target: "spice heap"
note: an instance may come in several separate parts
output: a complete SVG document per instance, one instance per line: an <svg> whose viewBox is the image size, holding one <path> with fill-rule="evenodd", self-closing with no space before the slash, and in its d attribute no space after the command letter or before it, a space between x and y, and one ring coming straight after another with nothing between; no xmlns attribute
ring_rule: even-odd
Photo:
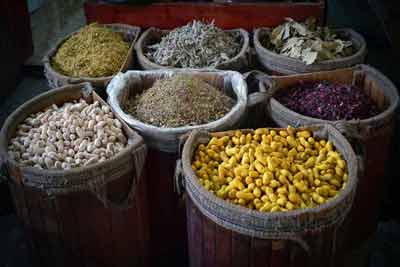
<svg viewBox="0 0 400 267"><path fill-rule="evenodd" d="M122 130L122 126L121 122L114 118L113 114L109 106L101 106L97 101L92 104L88 104L84 99L70 103L66 103L60 107L53 105L48 108L44 111L29 116L23 123L18 126L16 137L11 139L8 149L9 156L23 166L33 166L42 169L70 169L105 161L118 153L126 146L127 142L126 138Z"/></svg>
<svg viewBox="0 0 400 267"><path fill-rule="evenodd" d="M316 118L333 121L338 120L365 119L376 115L380 112L377 107L365 93L362 89L352 85L337 84L326 82L302 82L295 86L284 90L281 90L275 97L281 104L294 111L303 115Z"/></svg>
<svg viewBox="0 0 400 267"><path fill-rule="evenodd" d="M128 101L125 110L130 113L140 121L160 127L178 127L182 126L203 124L217 120L230 111L234 104L234 100L221 92L216 88L199 78L186 75L176 75L168 78L157 80L152 87L146 90L135 98Z"/></svg>
<svg viewBox="0 0 400 267"><path fill-rule="evenodd" d="M215 26L213 22L209 24L204 23L200 21L194 21L182 27L174 29L162 38L160 42L147 47L148 51L146 56L159 65L183 68L193 68L214 67L234 57L240 52L243 42L239 33L230 32L226 32Z"/></svg>
<svg viewBox="0 0 400 267"><path fill-rule="evenodd" d="M128 42L125 42L121 33L114 32L110 29L96 24L91 24L81 29L80 31L72 36L61 45L54 56L51 61L52 66L58 71L66 76L77 77L103 77L110 76L118 72L126 59L130 45Z"/></svg>
<svg viewBox="0 0 400 267"><path fill-rule="evenodd" d="M285 130L271 130L263 128L248 132L236 131L233 136L212 137L207 144L200 144L195 151L192 163L192 167L202 185L208 190L226 201L263 212L288 211L301 208L314 207L324 203L337 196L346 185L348 178L346 163L330 141L313 138L312 133L306 130L297 131L290 127Z"/></svg>
<svg viewBox="0 0 400 267"><path fill-rule="evenodd" d="M263 45L267 48L279 54L293 58L299 59L308 65L318 62L350 56L354 53L352 43L351 41L341 39L331 30L327 27L317 27L315 18L310 18L304 23L299 23L287 17L287 21L281 25L273 29L270 35L263 40L261 40Z"/></svg>

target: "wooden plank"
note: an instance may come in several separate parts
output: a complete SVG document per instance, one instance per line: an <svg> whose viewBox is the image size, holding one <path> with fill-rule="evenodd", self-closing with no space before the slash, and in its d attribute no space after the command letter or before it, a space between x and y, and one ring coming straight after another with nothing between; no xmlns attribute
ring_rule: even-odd
<svg viewBox="0 0 400 267"><path fill-rule="evenodd" d="M234 232L232 232L232 267L243 267L250 266L251 258L250 252L251 244L251 237L247 236Z"/></svg>
<svg viewBox="0 0 400 267"><path fill-rule="evenodd" d="M9 182L9 187L15 202L15 206L17 213L18 218L22 225L25 233L29 249L29 254L33 266L40 266L42 265L40 257L37 252L38 250L36 241L33 236L32 229L32 224L31 220L29 216L29 212L26 205L24 193L22 188L18 186L13 182Z"/></svg>
<svg viewBox="0 0 400 267"><path fill-rule="evenodd" d="M191 225L188 227L191 227L191 240L192 244L190 253L191 267L199 267L206 266L203 262L203 257L202 250L204 244L203 231L203 223L200 212L196 207L192 204L190 208L190 217Z"/></svg>
<svg viewBox="0 0 400 267"><path fill-rule="evenodd" d="M218 248L216 245L216 239L215 232L216 224L208 219L207 217L202 214L201 215L203 219L202 223L203 227L203 254L204 264L202 265L209 267L219 267L216 263L215 257L218 252Z"/></svg>
<svg viewBox="0 0 400 267"><path fill-rule="evenodd" d="M232 232L217 225L216 230L216 247L218 248L218 252L216 255L216 265L220 267L230 267L232 264Z"/></svg>
<svg viewBox="0 0 400 267"><path fill-rule="evenodd" d="M251 243L251 266L254 267L258 267L260 266L265 267L269 267L270 265L271 240L265 240L256 238L252 238Z"/></svg>
<svg viewBox="0 0 400 267"><path fill-rule="evenodd" d="M224 29L241 28L251 31L255 28L276 26L283 22L285 17L291 17L296 20L305 20L308 16L313 16L324 22L324 3L230 3L223 4L213 3L189 3L185 2L179 3L156 3L148 5L133 6L125 5L115 5L104 3L97 3L93 1L87 1L84 6L87 22L112 23L122 23L134 25L144 28L155 27L165 29L170 29L181 26L194 19L203 20L214 20L216 25Z"/></svg>
<svg viewBox="0 0 400 267"><path fill-rule="evenodd" d="M80 244L79 227L77 224L76 212L75 211L75 206L71 205L70 199L75 197L76 193L68 196L58 196L57 198L56 205L59 212L59 223L61 239L62 239L64 247L65 258L64 258L66 266L70 266L83 267L84 265L82 258L82 252L80 248Z"/></svg>
<svg viewBox="0 0 400 267"><path fill-rule="evenodd" d="M271 245L272 245L270 262L270 266L273 267L288 267L289 265L289 258L287 241L281 240L273 240Z"/></svg>

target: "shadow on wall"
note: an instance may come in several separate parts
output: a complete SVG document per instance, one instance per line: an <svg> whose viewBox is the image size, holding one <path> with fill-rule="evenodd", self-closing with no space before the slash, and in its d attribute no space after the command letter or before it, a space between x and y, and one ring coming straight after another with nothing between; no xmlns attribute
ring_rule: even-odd
<svg viewBox="0 0 400 267"><path fill-rule="evenodd" d="M84 0L27 0L32 3L31 21L32 34L34 46L34 56L26 63L29 65L41 65L42 58L47 51L56 44L57 41L69 33L78 29L85 24L85 19L83 9Z"/></svg>

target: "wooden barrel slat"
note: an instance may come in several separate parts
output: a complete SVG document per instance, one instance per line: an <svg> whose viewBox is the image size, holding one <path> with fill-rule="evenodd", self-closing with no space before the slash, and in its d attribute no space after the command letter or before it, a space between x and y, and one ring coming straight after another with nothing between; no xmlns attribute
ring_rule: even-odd
<svg viewBox="0 0 400 267"><path fill-rule="evenodd" d="M176 162L178 158L177 154L158 151L154 149L149 149L146 164L146 171L148 178L148 189L147 187L148 201L150 203L151 247L153 266L159 266L165 264L166 259L172 265L186 265L187 257L185 253L186 241L186 234L185 227L186 219L184 206L180 205L181 201L179 197L174 190L174 173Z"/></svg>
<svg viewBox="0 0 400 267"><path fill-rule="evenodd" d="M270 267L269 256L270 258L271 242L268 240L264 240L256 238L252 238L251 245L251 265L252 267L256 267L261 266Z"/></svg>
<svg viewBox="0 0 400 267"><path fill-rule="evenodd" d="M148 203L147 190L147 180L142 179L138 185L137 190L135 202L135 207L137 211L137 215L138 221L142 222L141 224L137 225L137 229L140 242L139 241L139 245L141 250L140 256L142 254L141 261L142 266L149 266L149 261L150 253L149 255L150 242L149 211L146 205L141 204L144 203ZM143 174L144 177L147 177L146 174Z"/></svg>
<svg viewBox="0 0 400 267"><path fill-rule="evenodd" d="M249 267L250 265L250 261L249 261L251 238L247 236L233 232L232 233L232 266L235 267Z"/></svg>
<svg viewBox="0 0 400 267"><path fill-rule="evenodd" d="M289 267L288 241L280 240L273 240L271 243L271 249L270 266L273 267Z"/></svg>
<svg viewBox="0 0 400 267"><path fill-rule="evenodd" d="M80 260L82 252L80 248L80 244L77 221L75 210L71 206L71 204L66 196L60 196L56 198L56 203L59 214L60 231L62 238L61 237L64 247L65 258L64 258L66 266L75 266L79 267L84 266Z"/></svg>
<svg viewBox="0 0 400 267"><path fill-rule="evenodd" d="M203 231L202 216L198 210L198 209L191 205L190 209L191 225L192 230L191 237L193 238L192 241L194 245L191 247L190 256L191 263L191 267L201 267L206 265L203 265L203 259L202 250L204 242L203 239Z"/></svg>
<svg viewBox="0 0 400 267"><path fill-rule="evenodd" d="M292 242L291 242L290 246L291 246L290 250L289 261L289 266L292 267L307 267L307 256L304 250L304 249L301 248L296 244Z"/></svg>
<svg viewBox="0 0 400 267"><path fill-rule="evenodd" d="M216 246L218 249L218 253L216 258L216 262L217 266L221 266L222 267L227 266L231 266L232 262L232 239L231 232L221 227L216 227L215 234L216 232Z"/></svg>
<svg viewBox="0 0 400 267"><path fill-rule="evenodd" d="M218 267L215 263L216 252L217 254L218 252L218 248L216 247L215 230L215 224L212 223L209 219L204 216L202 216L202 220L203 230L202 234L204 238L203 243L204 243L203 250L203 256L202 256L204 260L203 266L212 267Z"/></svg>
<svg viewBox="0 0 400 267"><path fill-rule="evenodd" d="M30 249L29 254L33 266L41 266L41 260L37 253L33 252L37 250L37 245L33 237L32 229L31 225L31 221L29 217L29 211L27 210L27 206L25 201L25 197L22 189L17 186L14 182L10 181L9 183L9 187L12 193L15 205L17 215L19 216L18 218L24 230L25 236L26 234L27 244Z"/></svg>
<svg viewBox="0 0 400 267"><path fill-rule="evenodd" d="M45 233L48 239L49 248L53 257L53 264L57 266L65 266L63 258L65 258L63 254L64 254L64 250L62 247L62 243L60 237L61 237L60 233L58 217L56 208L55 203L55 199L50 199L45 195L41 195L40 202L41 211L43 223L43 228L45 229Z"/></svg>

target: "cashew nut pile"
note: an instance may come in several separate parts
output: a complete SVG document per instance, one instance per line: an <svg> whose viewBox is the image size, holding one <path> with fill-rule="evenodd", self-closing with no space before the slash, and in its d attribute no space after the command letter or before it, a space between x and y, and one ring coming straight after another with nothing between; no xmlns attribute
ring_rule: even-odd
<svg viewBox="0 0 400 267"><path fill-rule="evenodd" d="M42 169L70 169L105 161L120 152L127 145L127 140L123 132L121 122L116 119L108 106L103 106L97 101L92 104L88 104L85 100L81 99L72 103L66 103L59 107L54 104L44 111L29 116L23 123L19 125L16 133L16 137L11 139L8 149L10 157L23 166L33 166Z"/></svg>

